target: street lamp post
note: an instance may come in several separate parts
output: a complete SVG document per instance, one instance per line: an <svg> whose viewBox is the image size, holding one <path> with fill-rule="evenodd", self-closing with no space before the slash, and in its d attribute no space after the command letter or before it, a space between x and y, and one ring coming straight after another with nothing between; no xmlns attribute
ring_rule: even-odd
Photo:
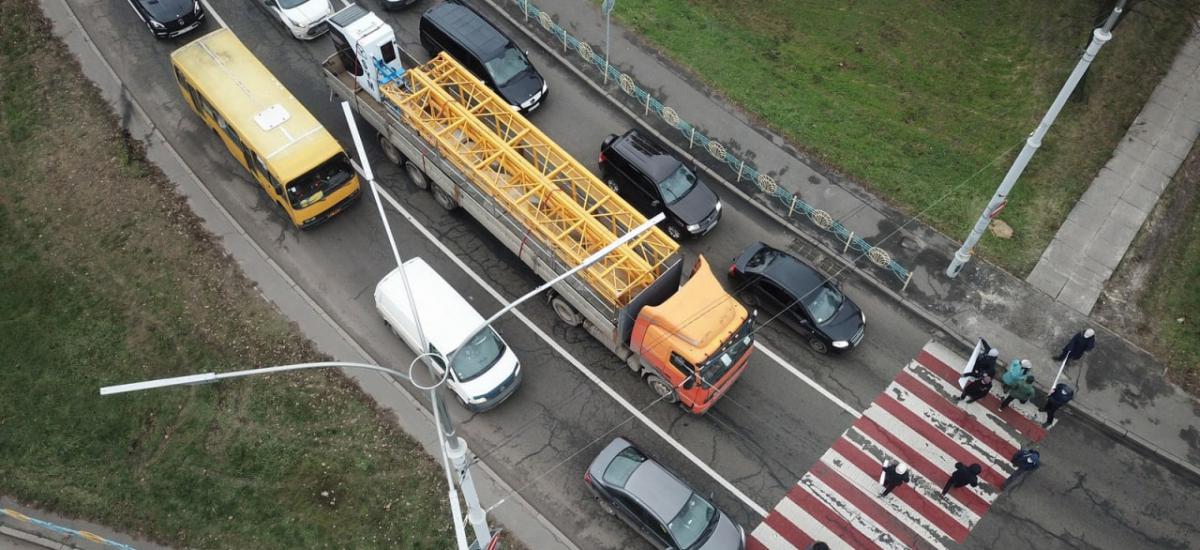
<svg viewBox="0 0 1200 550"><path fill-rule="evenodd" d="M609 70L610 22L610 15L615 6L615 0L603 0L601 8L605 16L605 69L604 82L607 83L607 81Z"/></svg>
<svg viewBox="0 0 1200 550"><path fill-rule="evenodd" d="M1122 13L1126 0L1120 0L1102 28L1094 29L1092 40L1056 98L1036 129L1027 139L1024 147L1016 158L989 202L960 248L956 252L945 273L947 277L954 278L959 274L971 257L973 249L986 230L989 223L1006 205L1008 194L1024 171L1033 155L1041 145L1041 141L1080 81L1100 49L1111 37L1111 31Z"/></svg>

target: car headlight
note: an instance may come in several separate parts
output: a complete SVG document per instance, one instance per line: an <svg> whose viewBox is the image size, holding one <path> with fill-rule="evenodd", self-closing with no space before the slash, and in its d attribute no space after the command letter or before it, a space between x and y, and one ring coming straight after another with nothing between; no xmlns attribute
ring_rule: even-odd
<svg viewBox="0 0 1200 550"><path fill-rule="evenodd" d="M860 312L861 320L862 324L865 325L866 323L866 321L865 312Z"/></svg>
<svg viewBox="0 0 1200 550"><path fill-rule="evenodd" d="M160 29L164 29L166 28L165 24L153 19L150 19L150 25L155 28Z"/></svg>
<svg viewBox="0 0 1200 550"><path fill-rule="evenodd" d="M850 346L850 343L848 341L840 340L832 342L832 345L836 348L842 349Z"/></svg>
<svg viewBox="0 0 1200 550"><path fill-rule="evenodd" d="M479 404L483 403L487 400L486 399L482 397L473 397L468 399L469 404Z"/></svg>
<svg viewBox="0 0 1200 550"><path fill-rule="evenodd" d="M688 225L686 229L690 232L693 233L699 232L701 228L701 224L691 224L693 225Z"/></svg>

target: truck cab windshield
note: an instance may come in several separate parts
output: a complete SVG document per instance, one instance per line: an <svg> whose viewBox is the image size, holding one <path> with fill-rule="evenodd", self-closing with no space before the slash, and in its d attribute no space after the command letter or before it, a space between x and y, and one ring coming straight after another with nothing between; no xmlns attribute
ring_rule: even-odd
<svg viewBox="0 0 1200 550"><path fill-rule="evenodd" d="M700 370L703 383L708 387L715 386L734 365L741 356L749 349L753 342L753 317L748 317L742 325L719 350L715 353L702 365Z"/></svg>
<svg viewBox="0 0 1200 550"><path fill-rule="evenodd" d="M354 172L345 154L341 152L307 173L295 179L287 185L287 197L293 208L299 210L315 204L351 180Z"/></svg>

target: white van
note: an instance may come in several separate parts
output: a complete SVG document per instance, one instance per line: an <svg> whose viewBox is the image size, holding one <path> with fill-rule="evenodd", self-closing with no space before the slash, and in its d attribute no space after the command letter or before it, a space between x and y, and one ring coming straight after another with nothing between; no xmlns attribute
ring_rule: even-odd
<svg viewBox="0 0 1200 550"><path fill-rule="evenodd" d="M439 352L449 359L450 371L447 384L464 406L473 411L480 412L493 408L512 394L520 382L520 365L515 355L496 331L489 326L475 335L470 342L463 342L485 319L420 257L403 262L420 316L421 326L430 349L422 350L399 268L392 271L378 283L374 295L377 308L385 323L417 353L426 351Z"/></svg>

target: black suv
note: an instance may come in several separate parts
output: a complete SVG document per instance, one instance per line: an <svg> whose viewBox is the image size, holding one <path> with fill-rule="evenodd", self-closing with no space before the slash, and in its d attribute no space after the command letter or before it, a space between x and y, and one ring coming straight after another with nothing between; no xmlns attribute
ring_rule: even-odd
<svg viewBox="0 0 1200 550"><path fill-rule="evenodd" d="M837 284L829 280L808 264L785 252L759 242L746 248L734 261L729 270L729 275L747 305L759 307L766 313L801 333L807 338L809 347L820 354L831 350L844 351L857 346L863 339L865 328L865 315L853 301L844 295Z"/></svg>
<svg viewBox="0 0 1200 550"><path fill-rule="evenodd" d="M720 217L722 206L718 196L706 185L698 179L695 173L674 156L659 141L632 129L620 136L611 134L603 141L598 161L601 175L607 185L646 216L651 218L661 212L666 214L664 229L671 238L678 240L685 236L700 236L706 234L715 227Z"/></svg>
<svg viewBox="0 0 1200 550"><path fill-rule="evenodd" d="M419 37L422 45L432 56L445 51L509 103L523 113L531 112L540 106L548 91L548 84L520 49L510 39L472 8L456 0L447 0L426 11L419 21Z"/></svg>
<svg viewBox="0 0 1200 550"><path fill-rule="evenodd" d="M205 16L204 9L198 0L129 0L130 4L140 18L157 38L173 38L198 28L202 23Z"/></svg>

